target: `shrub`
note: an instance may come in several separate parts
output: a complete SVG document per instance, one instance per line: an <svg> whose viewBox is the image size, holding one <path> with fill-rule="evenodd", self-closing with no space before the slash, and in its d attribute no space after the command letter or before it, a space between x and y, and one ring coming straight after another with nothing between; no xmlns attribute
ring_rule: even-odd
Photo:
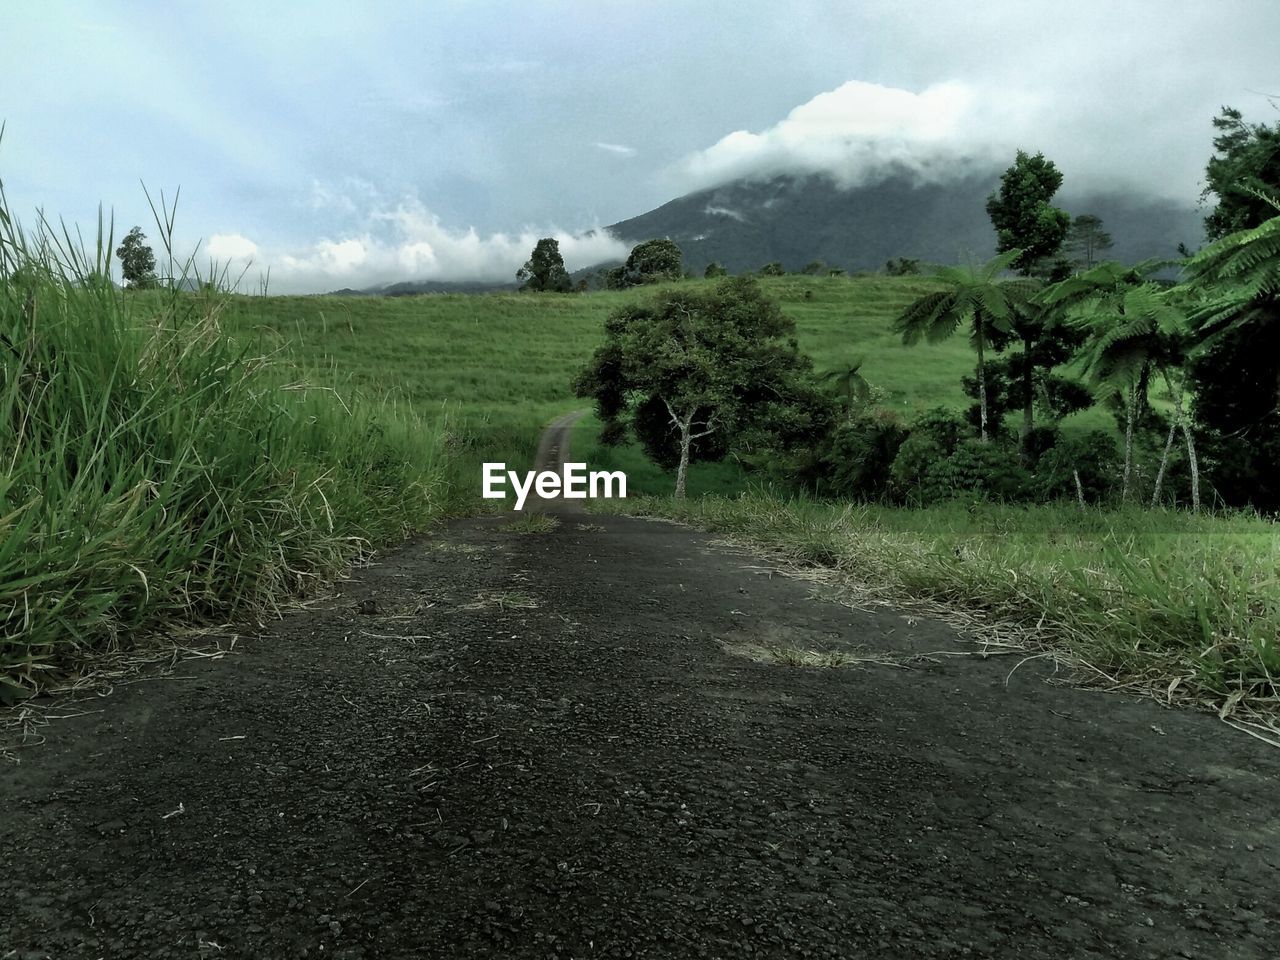
<svg viewBox="0 0 1280 960"><path fill-rule="evenodd" d="M1107 432L1095 430L1082 435L1061 437L1058 442L1041 454L1035 466L1034 486L1039 498L1047 500L1068 498L1077 499L1074 473L1078 472L1086 502L1093 503L1104 502L1110 498L1120 467L1120 456L1115 439Z"/></svg>
<svg viewBox="0 0 1280 960"><path fill-rule="evenodd" d="M822 462L823 486L837 496L861 499L879 499L890 491L892 465L909 433L893 411L873 410L838 426L833 434L829 450Z"/></svg>
<svg viewBox="0 0 1280 960"><path fill-rule="evenodd" d="M951 456L933 462L925 471L921 486L921 497L926 502L935 502L961 495L976 494L998 501L1013 501L1026 498L1031 492L1031 475L1017 461L1016 453L1003 445L974 439L961 440Z"/></svg>

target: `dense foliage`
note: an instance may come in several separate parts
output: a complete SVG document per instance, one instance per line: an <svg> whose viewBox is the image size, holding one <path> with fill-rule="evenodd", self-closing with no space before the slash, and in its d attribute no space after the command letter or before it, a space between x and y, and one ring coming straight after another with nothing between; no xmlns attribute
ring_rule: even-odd
<svg viewBox="0 0 1280 960"><path fill-rule="evenodd" d="M1025 274L1031 273L1036 266L1057 253L1067 236L1071 223L1070 215L1049 203L1063 183L1063 176L1054 163L1038 153L1033 156L1019 150L1014 164L1002 174L999 190L987 198L986 208L997 235L997 252L1019 251L1011 266Z"/></svg>
<svg viewBox="0 0 1280 960"><path fill-rule="evenodd" d="M794 325L750 278L729 278L708 290L671 290L651 302L617 309L605 323L606 340L574 381L575 394L594 399L608 438L618 440L629 427L655 461L676 470L675 496L684 496L688 464L695 459L722 459L731 449L750 457L769 452L780 456L825 434L834 419L832 402L818 388L809 359L798 351L794 338Z"/></svg>
<svg viewBox="0 0 1280 960"><path fill-rule="evenodd" d="M145 235L140 227L134 226L123 239L115 253L120 263L122 278L128 286L137 289L144 289L155 286L157 282L155 257L151 247L145 243Z"/></svg>
<svg viewBox="0 0 1280 960"><path fill-rule="evenodd" d="M572 283L559 248L558 241L554 238L543 238L538 240L530 258L517 272L516 277L521 283L521 290L536 292L568 292L572 287Z"/></svg>

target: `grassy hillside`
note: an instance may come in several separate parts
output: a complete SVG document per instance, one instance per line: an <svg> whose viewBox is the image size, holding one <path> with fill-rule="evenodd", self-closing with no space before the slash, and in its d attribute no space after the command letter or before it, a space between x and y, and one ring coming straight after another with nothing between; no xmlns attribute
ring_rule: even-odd
<svg viewBox="0 0 1280 960"><path fill-rule="evenodd" d="M601 340L603 320L616 306L654 295L660 287L563 295L547 294L432 295L400 298L340 297L236 297L225 310L224 323L230 332L275 352L303 378L319 374L357 392L392 395L407 400L420 414L448 410L466 425L469 465L481 456L521 463L532 458L538 429L559 414L587 406L569 390L572 378ZM796 321L801 346L823 370L862 358L864 373L883 394L883 403L908 415L934 405L961 407L967 404L959 380L973 369L973 356L962 333L944 344L906 348L889 328L893 317L910 301L931 289L930 281L916 278L785 277L762 279L762 285ZM591 422L586 421L576 450L595 463L624 466L638 491L666 492L669 480L635 451L600 450L593 442ZM741 483L736 470L723 465L695 465L690 480L692 491L725 491ZM1109 419L1093 410L1081 416L1104 426ZM697 286L710 281L684 281Z"/></svg>

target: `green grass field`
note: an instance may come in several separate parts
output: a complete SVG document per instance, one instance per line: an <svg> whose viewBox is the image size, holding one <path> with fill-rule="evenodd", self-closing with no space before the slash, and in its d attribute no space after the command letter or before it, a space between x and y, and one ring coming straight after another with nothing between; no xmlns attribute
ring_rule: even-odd
<svg viewBox="0 0 1280 960"><path fill-rule="evenodd" d="M226 330L294 367L299 378L319 379L344 391L404 399L421 415L448 411L465 429L468 448L458 462L457 479L465 488L480 459L491 458L515 464L531 462L539 428L562 413L589 406L571 394L570 380L602 340L604 318L620 305L660 293L660 287L579 294L428 295L402 298L348 297L233 297L222 315ZM962 332L943 344L905 347L891 328L893 318L914 299L934 288L928 279L787 276L761 279L762 286L797 323L797 340L822 372L862 359L864 374L879 392L879 405L900 411L905 419L931 406L965 407L971 402L961 391L961 377L972 372L975 359ZM605 448L594 442L599 423L587 417L576 432L575 454L595 466L626 470L636 493L666 494L674 482L633 447ZM743 490L747 478L733 463L692 465L689 481L690 495ZM1109 414L1092 408L1068 420L1068 427L1115 429Z"/></svg>
<svg viewBox="0 0 1280 960"><path fill-rule="evenodd" d="M620 305L657 294L659 287L634 291L563 295L431 295L402 298L342 297L232 297L221 317L225 330L259 350L272 353L300 379L333 384L340 392L397 398L427 416L446 411L464 428L470 451L459 460L459 479L482 458L530 463L541 426L560 414L589 406L570 392L570 381L602 339L604 318ZM927 281L890 278L783 278L762 279L764 287L796 319L800 343L822 370L862 357L867 376L884 392L885 402L908 414L935 404L964 405L959 378L973 366L964 337L937 346L907 349L889 329L894 314L930 286ZM635 448L605 449L595 444L593 420L586 420L577 432L576 453L595 465L626 468L636 491L664 493L672 482ZM724 492L741 487L743 476L732 464L698 464L691 471L692 492Z"/></svg>

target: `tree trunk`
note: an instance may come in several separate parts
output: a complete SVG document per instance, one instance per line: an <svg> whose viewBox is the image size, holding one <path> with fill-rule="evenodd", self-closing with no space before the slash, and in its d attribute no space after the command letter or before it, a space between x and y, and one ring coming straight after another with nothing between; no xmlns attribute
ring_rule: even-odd
<svg viewBox="0 0 1280 960"><path fill-rule="evenodd" d="M1153 508L1158 506L1163 480L1171 450L1178 426L1178 418L1176 414L1171 421L1156 477L1154 481L1154 489L1151 504Z"/></svg>
<svg viewBox="0 0 1280 960"><path fill-rule="evenodd" d="M1191 488L1193 512L1198 512L1200 508L1200 497L1198 459L1196 452L1193 434L1190 424L1183 414L1181 391L1174 391L1170 379L1166 372L1165 377L1174 401L1176 421L1181 424L1187 449L1189 466L1191 474Z"/></svg>
<svg viewBox="0 0 1280 960"><path fill-rule="evenodd" d="M980 411L980 437L983 443L988 441L988 412L987 391L985 377L984 336L981 319L976 321L977 365Z"/></svg>
<svg viewBox="0 0 1280 960"><path fill-rule="evenodd" d="M1021 458L1024 465L1030 462L1029 438L1034 425L1033 400L1033 367L1031 361L1031 350L1032 342L1029 338L1023 337L1023 363L1024 369L1022 374L1024 395L1023 421L1021 435Z"/></svg>
<svg viewBox="0 0 1280 960"><path fill-rule="evenodd" d="M1199 513L1199 459L1196 455L1196 439L1192 434L1192 425L1183 421L1183 435L1187 440L1187 462L1192 470L1192 512Z"/></svg>
<svg viewBox="0 0 1280 960"><path fill-rule="evenodd" d="M1087 510L1082 482L1079 473L1078 468L1073 468L1073 475L1077 496L1079 506L1082 512Z"/></svg>
<svg viewBox="0 0 1280 960"><path fill-rule="evenodd" d="M1126 414L1124 458L1122 490L1122 502L1127 503L1130 497L1133 455L1133 446L1137 401L1137 385L1130 387L1126 399Z"/></svg>
<svg viewBox="0 0 1280 960"><path fill-rule="evenodd" d="M692 414L679 423L680 433L680 458L678 466L675 492L675 499L684 499L686 495L686 478L690 456L691 438L691 426Z"/></svg>

